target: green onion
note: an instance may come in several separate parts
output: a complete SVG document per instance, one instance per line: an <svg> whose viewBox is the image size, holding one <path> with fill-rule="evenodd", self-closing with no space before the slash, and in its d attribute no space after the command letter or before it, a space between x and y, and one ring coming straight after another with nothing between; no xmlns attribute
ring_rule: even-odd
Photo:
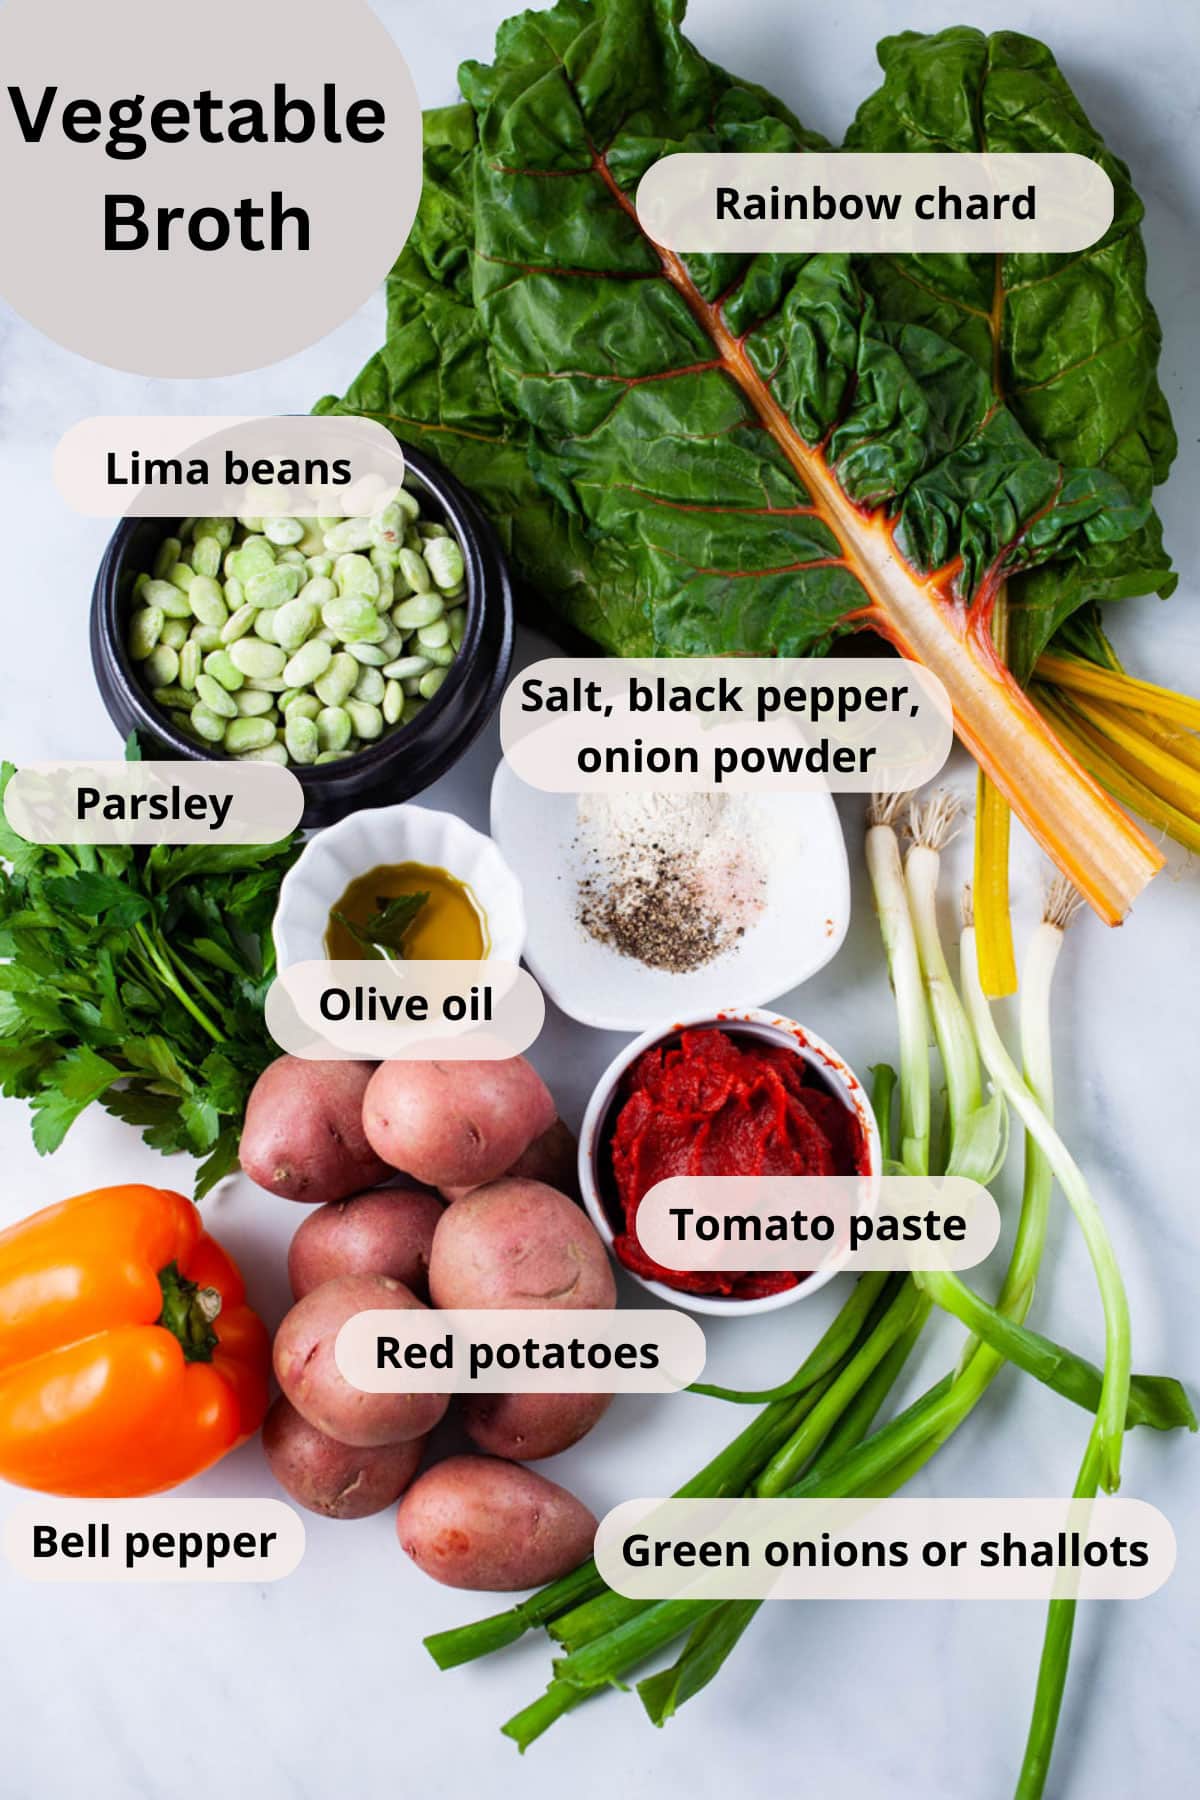
<svg viewBox="0 0 1200 1800"><path fill-rule="evenodd" d="M1096 1418L1101 1482L1110 1493L1119 1485L1122 1441L1128 1404L1130 1373L1130 1323L1124 1286L1108 1234L1084 1176L1035 1097L1018 1072L1002 1042L978 978L973 929L968 924L963 931L962 975L967 1005L985 1068L1045 1157L1080 1224L1097 1279L1105 1318L1106 1356L1101 1396Z"/></svg>
<svg viewBox="0 0 1200 1800"><path fill-rule="evenodd" d="M900 1031L901 1163L907 1172L923 1176L929 1172L931 1121L928 1029L921 989L920 966L905 888L898 841L893 822L903 802L903 796L875 796L869 808L865 852L894 990Z"/></svg>
<svg viewBox="0 0 1200 1800"><path fill-rule="evenodd" d="M944 1173L965 1177L987 1186L1004 1164L1008 1146L1008 1112L1000 1095L984 1101L979 1059L972 1028L948 970L937 921L937 894L942 851L952 836L960 808L952 797L939 793L923 805L911 806L909 818L913 842L904 863L904 877L922 980L947 1087L949 1148ZM904 989L897 987L897 1006Z"/></svg>

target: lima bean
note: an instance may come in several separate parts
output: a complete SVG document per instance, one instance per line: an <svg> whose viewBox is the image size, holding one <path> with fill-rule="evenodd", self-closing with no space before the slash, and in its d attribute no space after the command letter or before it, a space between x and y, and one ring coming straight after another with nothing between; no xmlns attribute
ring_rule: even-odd
<svg viewBox="0 0 1200 1800"><path fill-rule="evenodd" d="M235 520L224 517L197 518L188 522L189 528L187 535L195 539L210 536L216 539L222 550L227 550L232 543L235 529Z"/></svg>
<svg viewBox="0 0 1200 1800"><path fill-rule="evenodd" d="M285 679L291 687L308 687L328 670L334 653L329 645L317 639L312 639L301 647L288 661L283 671Z"/></svg>
<svg viewBox="0 0 1200 1800"><path fill-rule="evenodd" d="M252 574L244 583L246 599L261 608L276 608L295 596L299 589L300 581L299 571L290 564L278 564L268 569Z"/></svg>
<svg viewBox="0 0 1200 1800"><path fill-rule="evenodd" d="M373 541L370 518L356 518L341 521L326 530L324 534L325 549L332 555L339 556L345 553L370 549Z"/></svg>
<svg viewBox="0 0 1200 1800"><path fill-rule="evenodd" d="M366 702L350 698L345 703L345 710L348 715L355 735L365 741L372 741L381 735L384 723L382 714L378 707Z"/></svg>
<svg viewBox="0 0 1200 1800"><path fill-rule="evenodd" d="M318 728L313 719L293 708L287 715L285 726L285 740L287 752L293 761L301 765L315 763L319 750Z"/></svg>
<svg viewBox="0 0 1200 1800"><path fill-rule="evenodd" d="M391 616L396 627L402 630L416 630L428 627L441 618L444 611L444 603L440 597L431 593L418 593L396 605Z"/></svg>
<svg viewBox="0 0 1200 1800"><path fill-rule="evenodd" d="M197 575L214 579L221 571L223 556L222 549L217 539L211 536L198 538L193 544L190 553L191 566Z"/></svg>
<svg viewBox="0 0 1200 1800"><path fill-rule="evenodd" d="M366 556L348 553L338 557L334 569L334 579L341 594L347 597L358 595L377 600L380 593L380 575Z"/></svg>
<svg viewBox="0 0 1200 1800"><path fill-rule="evenodd" d="M203 672L196 677L196 692L200 700L209 711L223 718L233 718L237 716L237 707L232 695L210 674Z"/></svg>
<svg viewBox="0 0 1200 1800"><path fill-rule="evenodd" d="M131 619L128 636L128 646L130 654L136 661L143 661L150 656L161 638L166 618L160 606L150 605L137 610Z"/></svg>
<svg viewBox="0 0 1200 1800"><path fill-rule="evenodd" d="M229 654L236 667L247 677L262 678L274 678L282 676L287 659L285 652L276 645L255 638L241 638L230 647Z"/></svg>
<svg viewBox="0 0 1200 1800"><path fill-rule="evenodd" d="M404 488L369 518L246 517L186 520L157 546L149 572L135 572L126 642L154 703L168 711L176 727L234 757L311 767L351 756L389 731L410 723L439 689L465 635L464 562L459 543L442 523L422 519L418 497Z"/></svg>
<svg viewBox="0 0 1200 1800"><path fill-rule="evenodd" d="M194 578L195 572L190 565L182 561L177 561L169 567L166 573L166 580L181 592L186 594Z"/></svg>
<svg viewBox="0 0 1200 1800"><path fill-rule="evenodd" d="M225 649L219 649L211 652L205 657L203 666L205 673L214 679L226 690L232 693L238 690L244 685L245 675L236 665Z"/></svg>
<svg viewBox="0 0 1200 1800"><path fill-rule="evenodd" d="M463 579L464 569L464 560L461 549L453 539L445 536L439 536L426 542L424 550L424 561L436 587L444 592L456 589Z"/></svg>
<svg viewBox="0 0 1200 1800"><path fill-rule="evenodd" d="M187 691L195 690L196 680L201 668L203 653L199 644L194 640L189 639L179 652L179 662L178 677L180 685Z"/></svg>
<svg viewBox="0 0 1200 1800"><path fill-rule="evenodd" d="M174 537L167 537L160 545L152 566L151 573L153 577L159 579L166 578L171 567L179 561L182 547L181 539Z"/></svg>
<svg viewBox="0 0 1200 1800"><path fill-rule="evenodd" d="M277 734L276 726L269 718L240 716L230 721L223 732L224 748L232 755L265 749L275 741Z"/></svg>
<svg viewBox="0 0 1200 1800"><path fill-rule="evenodd" d="M365 666L382 667L387 660L387 651L383 644L366 641L355 641L346 646L348 653L358 663Z"/></svg>
<svg viewBox="0 0 1200 1800"><path fill-rule="evenodd" d="M264 536L249 536L244 542L233 558L233 574L244 583L256 574L266 572L274 568L276 559L273 547Z"/></svg>
<svg viewBox="0 0 1200 1800"><path fill-rule="evenodd" d="M432 588L433 584L429 569L423 556L415 550L405 548L400 551L398 563L399 572L405 577L411 589L418 593L428 592Z"/></svg>
<svg viewBox="0 0 1200 1800"><path fill-rule="evenodd" d="M298 651L316 627L320 609L309 600L297 597L280 606L276 612L273 624L274 639L279 646L290 652Z"/></svg>
<svg viewBox="0 0 1200 1800"><path fill-rule="evenodd" d="M175 683L179 674L180 660L178 653L168 645L157 645L145 660L143 671L146 680L152 687L159 688L167 687Z"/></svg>
<svg viewBox="0 0 1200 1800"><path fill-rule="evenodd" d="M281 766L287 766L290 760L285 746L277 742L272 742L263 748L235 753L238 760L272 763Z"/></svg>
<svg viewBox="0 0 1200 1800"><path fill-rule="evenodd" d="M268 715L274 711L276 702L274 696L269 692L245 686L234 695L238 714L247 717L256 717Z"/></svg>
<svg viewBox="0 0 1200 1800"><path fill-rule="evenodd" d="M195 695L178 686L170 686L152 690L151 695L156 704L172 710L189 711L195 703Z"/></svg>
<svg viewBox="0 0 1200 1800"><path fill-rule="evenodd" d="M322 610L322 622L343 641L368 640L380 625L379 615L370 599L362 596L350 596L326 602Z"/></svg>
<svg viewBox="0 0 1200 1800"><path fill-rule="evenodd" d="M202 702L193 706L189 715L192 727L197 735L209 742L220 743L225 736L226 724L225 720L213 712Z"/></svg>
<svg viewBox="0 0 1200 1800"><path fill-rule="evenodd" d="M359 665L356 659L344 652L340 652L333 657L327 669L314 683L315 694L325 707L339 707L352 692L358 677Z"/></svg>
<svg viewBox="0 0 1200 1800"><path fill-rule="evenodd" d="M342 751L348 746L352 733L352 726L349 714L342 706L323 708L316 720L319 746L322 751Z"/></svg>
<svg viewBox="0 0 1200 1800"><path fill-rule="evenodd" d="M221 629L222 644L229 645L246 635L254 625L257 610L251 603L246 603L233 612Z"/></svg>
<svg viewBox="0 0 1200 1800"><path fill-rule="evenodd" d="M386 665L383 670L385 677L396 680L400 680L421 675L431 666L430 660L423 655L414 654L400 658Z"/></svg>
<svg viewBox="0 0 1200 1800"><path fill-rule="evenodd" d="M386 683L378 668L367 665L361 668L351 696L356 700L379 706L383 700Z"/></svg>
<svg viewBox="0 0 1200 1800"><path fill-rule="evenodd" d="M211 576L196 574L187 595L188 604L195 618L202 624L219 627L225 623L228 617L228 610L221 585Z"/></svg>
<svg viewBox="0 0 1200 1800"><path fill-rule="evenodd" d="M188 618L192 616L187 593L169 580L150 580L143 588L140 597L145 604L158 607L168 617Z"/></svg>

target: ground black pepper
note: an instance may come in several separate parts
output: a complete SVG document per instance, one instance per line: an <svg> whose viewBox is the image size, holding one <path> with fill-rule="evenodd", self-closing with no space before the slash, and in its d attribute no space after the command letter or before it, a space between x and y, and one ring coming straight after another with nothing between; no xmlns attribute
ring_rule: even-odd
<svg viewBox="0 0 1200 1800"><path fill-rule="evenodd" d="M578 884L578 918L589 935L649 967L681 974L712 961L744 934L747 910L757 911L760 891L765 882L755 866L748 877L744 845L723 846L709 816L706 797L695 797L696 805L689 811L686 800L666 803L662 832L655 831L654 796L647 796L644 808L615 822L605 816L602 841L584 829L575 842L585 856Z"/></svg>

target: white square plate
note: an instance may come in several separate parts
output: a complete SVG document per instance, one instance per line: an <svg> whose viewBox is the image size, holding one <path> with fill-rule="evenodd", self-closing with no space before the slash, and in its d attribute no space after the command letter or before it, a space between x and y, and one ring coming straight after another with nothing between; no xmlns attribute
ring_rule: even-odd
<svg viewBox="0 0 1200 1800"><path fill-rule="evenodd" d="M574 794L545 793L521 782L502 759L496 771L491 794L491 835L523 887L527 919L525 961L548 997L567 1015L594 1028L635 1032L710 1008L762 1006L788 992L825 965L840 947L849 925L850 893L846 848L835 806L828 793L762 795L752 799L761 822L766 891L763 911L736 944L697 970L681 973L652 969L590 936L577 920L578 879L583 871Z"/></svg>

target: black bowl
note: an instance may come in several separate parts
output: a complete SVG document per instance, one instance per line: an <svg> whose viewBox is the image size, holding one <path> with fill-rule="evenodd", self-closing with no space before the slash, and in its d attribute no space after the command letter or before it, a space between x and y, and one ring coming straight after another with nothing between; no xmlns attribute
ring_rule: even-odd
<svg viewBox="0 0 1200 1800"><path fill-rule="evenodd" d="M460 758L494 712L507 679L513 648L513 606L510 573L490 525L467 490L431 457L404 445L408 482L421 497L423 518L447 524L459 539L465 558L466 622L462 645L441 688L416 719L338 763L293 769L305 790L304 827L328 825L356 808L399 802L424 790ZM118 524L100 565L93 592L90 633L93 668L106 709L123 738L135 729L146 756L219 761L222 755L182 733L156 708L140 681L126 646L133 582L138 572L149 569L161 540L172 533L179 521L157 518L129 518Z"/></svg>

